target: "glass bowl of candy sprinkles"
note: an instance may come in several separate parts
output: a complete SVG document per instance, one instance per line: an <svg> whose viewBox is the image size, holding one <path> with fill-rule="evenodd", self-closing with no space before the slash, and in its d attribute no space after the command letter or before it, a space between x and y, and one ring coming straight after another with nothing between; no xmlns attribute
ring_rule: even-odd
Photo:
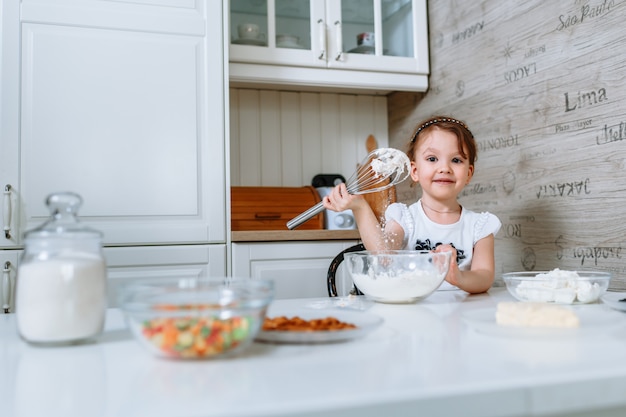
<svg viewBox="0 0 626 417"><path fill-rule="evenodd" d="M273 298L274 290L272 281L240 278L203 278L170 278L141 280L121 287L119 293L119 304L125 315L127 324L135 338L140 344L159 357L174 359L208 359L239 354L251 344L259 331L265 318L267 307Z"/></svg>

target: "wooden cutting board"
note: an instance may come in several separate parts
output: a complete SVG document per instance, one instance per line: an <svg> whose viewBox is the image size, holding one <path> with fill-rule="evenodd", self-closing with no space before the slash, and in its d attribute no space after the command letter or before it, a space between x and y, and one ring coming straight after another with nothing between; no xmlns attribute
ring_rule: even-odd
<svg viewBox="0 0 626 417"><path fill-rule="evenodd" d="M377 218L381 221L384 219L384 213L387 207L392 203L396 202L396 193L395 186L393 186L387 190L366 194L364 194L364 197L371 207ZM378 143L373 135L369 135L365 142L368 154L378 148Z"/></svg>

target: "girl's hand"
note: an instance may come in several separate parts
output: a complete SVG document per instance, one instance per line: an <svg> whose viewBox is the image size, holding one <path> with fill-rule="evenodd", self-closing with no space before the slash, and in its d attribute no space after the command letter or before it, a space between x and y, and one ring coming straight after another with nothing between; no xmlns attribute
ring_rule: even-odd
<svg viewBox="0 0 626 417"><path fill-rule="evenodd" d="M338 212L350 209L352 210L356 210L361 207L363 203L368 204L361 195L353 195L348 192L345 183L341 183L334 188L331 193L326 196L322 200L325 208Z"/></svg>
<svg viewBox="0 0 626 417"><path fill-rule="evenodd" d="M457 253L456 249L452 246L448 244L442 244L435 248L434 252L438 253L443 252L451 252L450 264L448 272L445 278L446 281L455 286L459 286L459 274L460 272L456 261Z"/></svg>
<svg viewBox="0 0 626 417"><path fill-rule="evenodd" d="M334 211L343 211L348 209L352 210L361 239L367 250L378 250L401 249L404 237L404 231L400 225L394 221L387 222L384 230L375 214L368 203L362 195L352 195L348 193L346 185L342 183L337 186L322 200L325 208Z"/></svg>
<svg viewBox="0 0 626 417"><path fill-rule="evenodd" d="M460 271L456 259L456 250L450 245L441 245L436 248L434 252L443 252L450 251L452 254L449 270L445 280L451 284L469 293L474 294L480 293L488 291L494 281L495 272L494 251L494 237L492 234L476 242L473 251L473 255L472 264L470 270Z"/></svg>

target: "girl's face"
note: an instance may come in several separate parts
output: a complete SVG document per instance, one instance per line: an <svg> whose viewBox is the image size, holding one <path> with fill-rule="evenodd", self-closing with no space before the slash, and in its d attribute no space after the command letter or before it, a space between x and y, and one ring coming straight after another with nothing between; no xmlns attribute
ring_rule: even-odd
<svg viewBox="0 0 626 417"><path fill-rule="evenodd" d="M420 139L415 149L414 159L411 163L411 177L415 182L419 182L424 193L428 194L435 198L443 200L452 198L456 199L465 186L470 182L473 174L474 168L458 149L458 142L455 134L434 127Z"/></svg>

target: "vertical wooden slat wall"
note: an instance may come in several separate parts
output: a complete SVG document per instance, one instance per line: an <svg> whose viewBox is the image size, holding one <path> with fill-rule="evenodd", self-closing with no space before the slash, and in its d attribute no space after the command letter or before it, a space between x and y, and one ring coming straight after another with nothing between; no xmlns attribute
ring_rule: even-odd
<svg viewBox="0 0 626 417"><path fill-rule="evenodd" d="M230 88L231 186L276 186L295 187L309 185L316 174L340 174L348 179L354 172L358 163L367 155L365 144L368 135L373 134L381 148L388 145L387 98L380 96L265 90Z"/></svg>
<svg viewBox="0 0 626 417"><path fill-rule="evenodd" d="M340 155L336 143L337 134L340 123L340 115L338 109L338 95L324 94L320 96L320 119L324 121L321 125L321 132L320 149L334 149L334 152L326 152L322 161L321 173L333 173L340 165Z"/></svg>
<svg viewBox="0 0 626 417"><path fill-rule="evenodd" d="M255 163L261 165L262 169L261 175L259 179L261 183L263 182L274 183L279 181L282 177L281 164L277 163L271 164L265 164L261 161L272 159L281 154L281 145L280 136L276 132L276 128L279 124L280 117L276 105L279 100L277 92L271 91L262 91L258 93L262 102L271 103L271 105L259 107L260 112L259 117L261 121L260 138L262 144L260 148L260 152L256 155L250 156L255 158ZM239 142L247 143L245 136L243 142L240 138ZM248 175L244 170L242 175Z"/></svg>

